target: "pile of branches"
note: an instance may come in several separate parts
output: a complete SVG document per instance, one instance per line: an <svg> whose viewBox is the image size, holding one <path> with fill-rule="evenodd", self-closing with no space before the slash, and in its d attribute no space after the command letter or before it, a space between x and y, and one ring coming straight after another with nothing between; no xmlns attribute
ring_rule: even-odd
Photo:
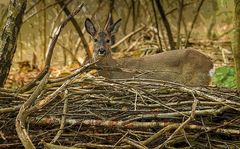
<svg viewBox="0 0 240 149"><path fill-rule="evenodd" d="M240 131L239 127L240 119L239 114L240 107L239 98L237 91L224 89L210 88L199 88L189 87L179 84L159 80L139 79L110 80L99 77L80 77L76 74L72 79L55 81L46 81L47 76L33 90L20 94L15 94L5 90L0 90L1 97L0 116L0 148L20 148L24 147L51 148L63 148L63 146L71 148L174 148L234 148L240 146Z"/></svg>
<svg viewBox="0 0 240 149"><path fill-rule="evenodd" d="M54 47L62 29L81 9L83 5L79 5L75 11L71 14L57 27L55 31L49 47L44 69L32 82L22 88L18 91L12 91L4 89L0 89L0 148L25 148L29 149L40 148L52 148L56 149L79 148L236 148L240 146L239 112L240 108L239 97L237 91L212 88L199 88L189 87L179 84L159 80L139 79L110 80L103 78L98 78L84 74L84 72L95 63L87 64L78 69L70 75L63 78L55 79L50 79L50 64Z"/></svg>

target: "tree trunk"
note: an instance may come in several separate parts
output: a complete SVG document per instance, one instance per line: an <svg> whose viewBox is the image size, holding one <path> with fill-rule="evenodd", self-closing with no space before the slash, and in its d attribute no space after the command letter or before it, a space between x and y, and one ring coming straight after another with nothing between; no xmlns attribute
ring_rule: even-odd
<svg viewBox="0 0 240 149"><path fill-rule="evenodd" d="M236 77L237 84L237 88L240 89L240 0L234 0L235 5L234 20L234 28L235 28L233 40L232 44L234 59L235 63Z"/></svg>
<svg viewBox="0 0 240 149"><path fill-rule="evenodd" d="M158 22L157 15L154 3L154 0L150 1L152 2L152 7L154 15L155 21L155 25L157 29L157 35L159 47L157 51L157 53L163 52L161 40L159 26Z"/></svg>
<svg viewBox="0 0 240 149"><path fill-rule="evenodd" d="M113 13L115 0L110 0L109 3L109 13L111 16L113 16ZM112 35L111 38L111 45L114 45L116 43L116 39L115 35ZM111 17L109 21L109 24L112 25L113 23L113 17L112 17ZM112 52L117 52L117 48L112 48Z"/></svg>
<svg viewBox="0 0 240 149"><path fill-rule="evenodd" d="M181 45L181 28L182 16L183 12L184 0L178 0L178 12L179 12L177 24L177 42L176 49L180 49Z"/></svg>
<svg viewBox="0 0 240 149"><path fill-rule="evenodd" d="M218 4L219 3L215 0L212 0L211 3L213 11L210 23L208 29L207 34L207 38L213 40L217 39L216 38L216 34L214 28L217 22L216 23L217 19Z"/></svg>
<svg viewBox="0 0 240 149"><path fill-rule="evenodd" d="M3 86L8 76L12 62L13 57L16 50L17 43L17 39L20 28L21 28L22 20L26 6L27 0L10 0L9 3L7 18L6 22L1 33L0 34L0 79L0 87L4 87Z"/></svg>
<svg viewBox="0 0 240 149"><path fill-rule="evenodd" d="M166 29L167 34L169 41L170 48L171 50L175 50L175 45L173 37L171 30L170 25L166 17L165 13L161 4L160 0L155 0L157 5L157 7L159 11L161 17L164 25Z"/></svg>

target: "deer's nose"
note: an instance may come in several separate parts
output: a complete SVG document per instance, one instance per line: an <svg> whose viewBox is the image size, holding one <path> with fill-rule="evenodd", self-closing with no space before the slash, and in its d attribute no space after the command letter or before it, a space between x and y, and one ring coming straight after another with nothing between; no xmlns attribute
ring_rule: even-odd
<svg viewBox="0 0 240 149"><path fill-rule="evenodd" d="M98 55L105 55L106 53L106 49L105 48L101 48L99 49L98 50Z"/></svg>

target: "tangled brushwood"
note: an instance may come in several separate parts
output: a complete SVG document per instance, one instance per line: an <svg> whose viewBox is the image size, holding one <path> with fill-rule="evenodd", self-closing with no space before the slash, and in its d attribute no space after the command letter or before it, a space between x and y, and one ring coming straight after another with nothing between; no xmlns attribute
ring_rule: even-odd
<svg viewBox="0 0 240 149"><path fill-rule="evenodd" d="M44 78L33 90L20 94L16 94L7 90L0 90L1 97L0 102L1 107L0 112L0 148L20 148L24 147L49 148L61 148L64 146L71 148L174 148L234 148L240 146L240 132L239 125L240 121L239 112L240 108L239 97L237 91L225 89L209 88L195 88L173 83L155 80L141 79L108 80L104 78L86 77L80 78L75 75L75 79L48 81Z"/></svg>

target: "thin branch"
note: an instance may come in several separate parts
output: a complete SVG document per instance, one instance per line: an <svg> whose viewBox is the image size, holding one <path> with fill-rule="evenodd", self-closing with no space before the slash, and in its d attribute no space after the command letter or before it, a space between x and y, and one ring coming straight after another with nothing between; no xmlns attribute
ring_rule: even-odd
<svg viewBox="0 0 240 149"><path fill-rule="evenodd" d="M23 20L23 24L30 20L31 18L43 11L45 11L50 8L58 4L56 1L55 3L53 3L45 7L40 9L29 16L25 19ZM61 0L63 1L65 0ZM41 3L41 0L40 1ZM71 1L72 1L73 0L71 0ZM34 8L34 7L33 6L33 8Z"/></svg>
<svg viewBox="0 0 240 149"><path fill-rule="evenodd" d="M194 101L192 105L192 109L190 117L177 128L168 138L165 142L155 148L156 149L163 148L174 136L187 126L188 122L189 123L194 119L197 106L198 101L195 96L193 92L192 93L193 98L194 96Z"/></svg>
<svg viewBox="0 0 240 149"><path fill-rule="evenodd" d="M146 28L144 27L146 26L142 26L140 27L136 30L130 33L124 37L116 43L115 44L111 46L111 48L115 48L116 47L123 42L132 36L141 31Z"/></svg>
<svg viewBox="0 0 240 149"><path fill-rule="evenodd" d="M167 34L169 41L170 48L171 50L175 50L176 46L175 48L175 45L172 33L169 22L168 21L166 17L165 13L161 4L160 0L155 0L155 1L157 5L158 10L162 19L164 25L166 29Z"/></svg>
<svg viewBox="0 0 240 149"><path fill-rule="evenodd" d="M34 87L36 85L37 81L41 80L45 75L47 72L48 74L49 69L51 65L51 61L53 52L55 45L57 42L59 36L62 30L71 19L73 17L79 13L83 6L83 4L81 4L63 21L60 24L55 30L53 33L53 35L49 43L48 50L47 49L47 54L45 62L45 66L41 73L33 80L19 90L20 93L27 91Z"/></svg>
<svg viewBox="0 0 240 149"><path fill-rule="evenodd" d="M159 47L159 51L157 53L163 52L161 40L159 26L158 22L157 15L154 3L154 0L150 1L152 2L152 6L154 14L155 21L155 25L157 29L157 34Z"/></svg>
<svg viewBox="0 0 240 149"><path fill-rule="evenodd" d="M70 20L72 23L78 34L81 39L83 46L84 47L87 54L87 59L91 60L92 57L90 49L86 40L82 32L81 28L77 22L72 16L70 19ZM63 8L63 10L68 17L70 14L70 12L68 8L66 7L68 6L65 6L64 2L60 0L56 0L61 8Z"/></svg>
<svg viewBox="0 0 240 149"><path fill-rule="evenodd" d="M68 93L67 89L64 93L64 103L63 112L60 124L60 126L59 130L51 142L51 143L55 143L61 135L63 133L64 125L65 127L66 116L68 108L68 98L66 98Z"/></svg>
<svg viewBox="0 0 240 149"><path fill-rule="evenodd" d="M40 0L39 0L36 2L25 11L25 15L28 13L42 1Z"/></svg>
<svg viewBox="0 0 240 149"><path fill-rule="evenodd" d="M178 0L178 10L179 14L177 24L177 43L176 48L179 49L180 49L181 43L181 25L182 17L184 2L184 0Z"/></svg>
<svg viewBox="0 0 240 149"><path fill-rule="evenodd" d="M206 0L201 0L197 8L197 11L196 12L192 23L188 34L186 38L185 47L186 48L187 47L189 43L189 39L191 35L193 29L197 19L200 12L201 6L202 8L203 2Z"/></svg>

